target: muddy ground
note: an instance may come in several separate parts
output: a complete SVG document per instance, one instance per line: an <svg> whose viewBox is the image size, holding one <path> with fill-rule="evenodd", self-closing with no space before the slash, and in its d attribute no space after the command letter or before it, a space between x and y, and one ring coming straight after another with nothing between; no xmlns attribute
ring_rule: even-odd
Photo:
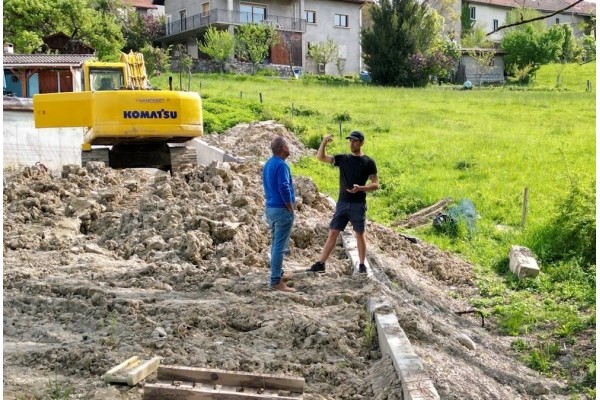
<svg viewBox="0 0 600 400"><path fill-rule="evenodd" d="M219 137L206 137L207 141L249 159L248 163L190 167L173 176L154 170L111 170L95 162L84 167L68 166L60 173L44 172L33 166L5 169L3 184L3 267L3 340L4 350L3 387L5 399L142 399L144 382L153 382L155 374L134 387L103 384L102 374L132 356L148 359L159 355L166 364L294 376L306 379L304 399L401 399L400 383L389 359L381 355L376 342L369 342L366 302L370 296L388 299L442 399L566 399L563 383L546 380L522 365L509 345L515 339L496 335L492 320L482 329L478 315L455 315L455 311L469 309L466 299L477 294L473 281L472 266L455 256L420 241L414 244L387 227L368 223L369 260L374 272L373 278L350 276L350 264L339 242L321 276L297 272L291 283L298 291L289 295L268 290L269 234L264 220L260 161L269 157L269 142L275 133L288 137L296 154L311 154L285 128L272 122L237 127ZM301 270L316 260L325 241L332 208L310 179L297 176L295 182L300 203L285 269ZM460 344L456 336L466 333L476 344L474 351ZM68 390L71 397L49 397Z"/></svg>

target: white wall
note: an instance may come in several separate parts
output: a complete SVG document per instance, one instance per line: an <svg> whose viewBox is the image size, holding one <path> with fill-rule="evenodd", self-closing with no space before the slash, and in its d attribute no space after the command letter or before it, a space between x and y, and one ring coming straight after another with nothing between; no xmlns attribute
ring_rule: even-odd
<svg viewBox="0 0 600 400"><path fill-rule="evenodd" d="M50 169L57 172L62 170L62 165L81 163L81 144L83 140L84 128L55 128L35 129L32 111L3 111L3 166L16 165L33 166L36 162L40 162Z"/></svg>
<svg viewBox="0 0 600 400"><path fill-rule="evenodd" d="M303 53L307 55L307 43L314 43L326 41L328 36L334 40L340 46L345 46L346 51L345 66L344 71L347 73L359 73L362 66L360 44L360 33L361 25L360 6L359 4L336 1L306 0L304 4L304 10L316 11L316 24L306 24L306 32L303 36ZM348 27L338 27L334 26L334 14L338 14L349 15ZM317 67L310 57L306 56L306 60L303 61L305 71L316 73ZM334 61L326 65L326 73L332 75L339 75Z"/></svg>

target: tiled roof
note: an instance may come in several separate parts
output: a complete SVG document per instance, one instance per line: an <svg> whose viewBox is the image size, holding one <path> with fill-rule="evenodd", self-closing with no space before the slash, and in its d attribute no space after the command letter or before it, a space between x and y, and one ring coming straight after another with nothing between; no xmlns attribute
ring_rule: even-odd
<svg viewBox="0 0 600 400"><path fill-rule="evenodd" d="M553 12L564 8L573 3L573 0L524 0L524 5L522 0L467 0L468 3L486 4L503 7L514 8L522 8L520 7L532 8L544 12ZM563 12L595 16L596 11L596 4L589 2L582 2Z"/></svg>
<svg viewBox="0 0 600 400"><path fill-rule="evenodd" d="M82 55L80 54L17 54L3 53L3 63L4 67L25 66L41 66L64 65L80 66L85 61L95 56L87 54Z"/></svg>
<svg viewBox="0 0 600 400"><path fill-rule="evenodd" d="M155 9L159 8L157 6L153 4L152 0L126 0L125 2L136 8L149 9Z"/></svg>

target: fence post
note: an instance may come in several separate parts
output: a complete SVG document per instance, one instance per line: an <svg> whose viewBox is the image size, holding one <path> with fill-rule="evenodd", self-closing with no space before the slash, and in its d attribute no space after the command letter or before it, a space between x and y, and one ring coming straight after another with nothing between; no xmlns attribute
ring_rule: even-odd
<svg viewBox="0 0 600 400"><path fill-rule="evenodd" d="M261 105L263 102L262 92L261 94L259 91L259 97Z"/></svg>
<svg viewBox="0 0 600 400"><path fill-rule="evenodd" d="M524 188L523 201L522 211L521 222L521 228L524 229L525 227L526 218L528 206L528 188L526 187Z"/></svg>

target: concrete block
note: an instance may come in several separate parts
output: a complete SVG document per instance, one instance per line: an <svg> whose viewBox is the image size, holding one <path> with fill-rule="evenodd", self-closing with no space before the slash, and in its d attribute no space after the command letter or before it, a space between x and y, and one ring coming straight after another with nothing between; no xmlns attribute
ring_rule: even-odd
<svg viewBox="0 0 600 400"><path fill-rule="evenodd" d="M404 379L403 380L403 395L405 400L438 400L440 398L433 384L427 375L421 372L413 375Z"/></svg>
<svg viewBox="0 0 600 400"><path fill-rule="evenodd" d="M509 266L511 271L520 279L527 277L536 277L540 271L533 254L527 247L512 245L509 254Z"/></svg>

